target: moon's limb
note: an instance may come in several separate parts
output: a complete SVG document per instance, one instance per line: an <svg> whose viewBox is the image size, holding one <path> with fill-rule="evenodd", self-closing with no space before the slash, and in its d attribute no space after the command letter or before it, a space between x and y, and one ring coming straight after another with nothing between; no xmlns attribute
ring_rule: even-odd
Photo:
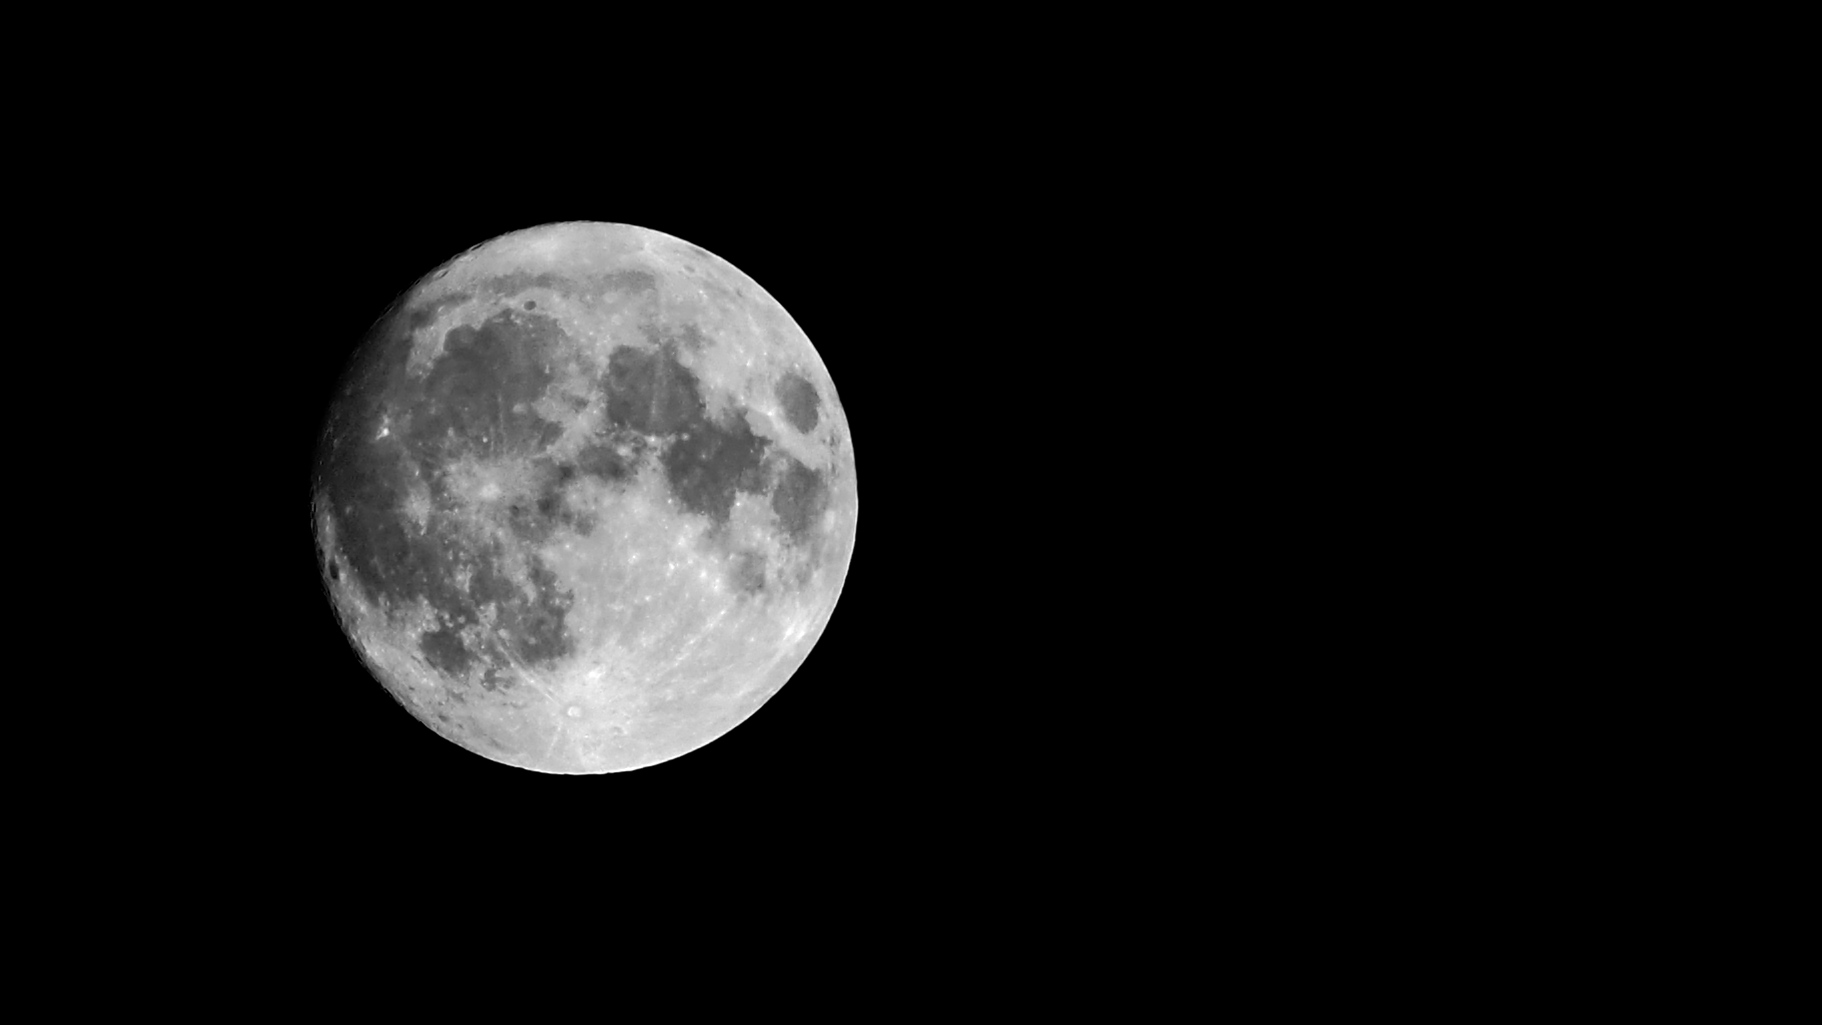
<svg viewBox="0 0 1822 1025"><path fill-rule="evenodd" d="M461 459L417 460L417 477L436 476L439 498L399 499L421 531L446 528L470 539L463 551L501 552L493 574L560 609L565 655L536 662L518 657L524 637L481 615L462 635L469 650L493 652L466 676L430 664L429 629L449 616L362 589L364 561L333 541L339 524L329 515L323 531L362 642L402 699L445 735L498 760L555 771L603 771L659 762L700 745L744 719L796 671L826 627L848 565L857 514L852 449L835 391L813 346L777 301L727 262L668 235L618 225L560 225L507 236L458 258L410 293L390 331L404 367L388 379L392 404L373 398L353 426L381 440L396 427L401 436L426 415L405 401L411 381L435 382L491 326L535 321L551 341L533 362L548 387L516 405L537 437L488 459L501 446L489 433ZM702 476L748 439L767 455L725 489ZM816 416L785 408L780 382L791 375L812 385ZM492 609L517 608L510 594Z"/></svg>

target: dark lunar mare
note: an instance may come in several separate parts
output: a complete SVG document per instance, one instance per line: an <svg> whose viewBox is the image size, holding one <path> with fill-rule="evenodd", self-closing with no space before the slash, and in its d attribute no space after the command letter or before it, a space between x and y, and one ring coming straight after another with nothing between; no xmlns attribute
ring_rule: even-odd
<svg viewBox="0 0 1822 1025"><path fill-rule="evenodd" d="M778 478L772 493L772 508L782 528L789 537L800 543L810 540L821 517L827 510L830 498L829 487L824 475L793 458L789 458Z"/></svg>
<svg viewBox="0 0 1822 1025"><path fill-rule="evenodd" d="M564 276L554 272L532 273L520 271L488 278L482 284L486 291L497 297L511 297L532 288L545 288L563 295L572 294L572 282Z"/></svg>
<svg viewBox="0 0 1822 1025"><path fill-rule="evenodd" d="M671 346L652 351L622 346L611 351L604 387L606 393L608 422L613 426L648 435L670 434L702 418L703 406L696 377L677 361L675 348Z"/></svg>
<svg viewBox="0 0 1822 1025"><path fill-rule="evenodd" d="M648 271L629 268L598 275L578 277L551 272L533 273L522 271L499 275L486 279L482 284L487 292L497 297L513 297L531 288L544 288L565 296L610 291L637 293L654 291L658 284L656 275Z"/></svg>
<svg viewBox="0 0 1822 1025"><path fill-rule="evenodd" d="M340 549L357 589L368 602L395 614L420 602L434 612L435 622L420 638L420 649L431 666L457 677L482 664L491 685L510 685L510 660L543 667L572 653L573 643L563 625L572 597L559 589L555 575L532 557L528 571L534 595L530 597L505 569L507 553L498 541L457 530L445 477L450 460L468 454L541 453L561 430L531 411L552 381L551 363L563 335L554 320L515 310L503 311L479 325L454 328L444 338L444 352L420 375L407 370L413 335L454 298L432 307L397 311L382 323L353 361L331 418L318 464L319 486L333 517ZM527 501L506 509L506 525L515 537L535 543L555 529L543 501ZM404 511L413 491L430 494L434 503L423 524Z"/></svg>
<svg viewBox="0 0 1822 1025"><path fill-rule="evenodd" d="M686 510L705 516L716 525L728 522L738 491L763 492L761 468L769 443L752 432L744 416L736 412L719 421L707 417L691 423L672 442L661 458L673 495Z"/></svg>
<svg viewBox="0 0 1822 1025"><path fill-rule="evenodd" d="M611 351L601 385L606 396L606 424L600 436L576 457L575 469L614 484L636 473L637 463L654 450L671 498L685 511L708 519L712 536L721 536L741 492L770 503L785 550L786 566L771 566L759 551L729 552L730 582L740 595L765 594L768 583L805 587L817 564L820 522L831 501L829 479L754 432L744 409L730 409L716 416L697 376L679 360L696 334L681 328L668 338L649 331L654 348L622 347ZM791 393L800 430L814 427L818 396L806 380L796 377L803 390Z"/></svg>
<svg viewBox="0 0 1822 1025"><path fill-rule="evenodd" d="M400 402L411 414L411 441L420 457L453 454L478 442L497 452L508 449L540 451L559 436L562 428L538 417L529 407L544 395L553 378L547 362L562 333L553 319L526 312L505 309L477 327L461 326L446 333L444 352L415 391Z"/></svg>
<svg viewBox="0 0 1822 1025"><path fill-rule="evenodd" d="M775 397L779 403L788 422L800 433L807 434L815 428L819 421L819 400L815 389L808 380L795 373L788 373L778 379L775 388Z"/></svg>
<svg viewBox="0 0 1822 1025"><path fill-rule="evenodd" d="M645 446L642 437L633 436L625 439L620 443L629 449L630 456L623 456L615 445L600 443L586 445L576 455L574 465L563 468L573 475L578 472L594 476L608 483L619 483L630 478L636 469L637 461Z"/></svg>
<svg viewBox="0 0 1822 1025"><path fill-rule="evenodd" d="M582 464L588 471L614 481L631 470L614 450L616 445L637 445L645 438L656 437L663 447L659 462L672 495L687 512L704 516L717 525L728 522L738 491L763 493L765 484L762 469L770 443L753 432L743 413L737 410L711 417L697 376L679 361L677 339L672 339L651 350L621 346L611 352L603 385L607 398L608 438L583 450ZM686 345L693 329L679 331Z"/></svg>
<svg viewBox="0 0 1822 1025"><path fill-rule="evenodd" d="M742 594L755 595L763 591L766 581L766 561L763 554L751 551L742 551L734 555L732 561L732 580L736 589Z"/></svg>

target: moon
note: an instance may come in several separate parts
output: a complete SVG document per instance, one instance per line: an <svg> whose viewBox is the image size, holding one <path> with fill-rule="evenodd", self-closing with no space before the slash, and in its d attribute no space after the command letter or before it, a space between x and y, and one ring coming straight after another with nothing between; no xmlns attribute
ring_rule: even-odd
<svg viewBox="0 0 1822 1025"><path fill-rule="evenodd" d="M827 627L851 561L857 513L853 450L841 404L820 355L778 301L729 263L676 237L626 224L555 224L500 237L452 260L407 290L356 348L326 415L314 471L314 521L327 591L355 649L403 710L452 743L500 763L556 773L612 772L657 764L698 749L746 720L800 668Z"/></svg>

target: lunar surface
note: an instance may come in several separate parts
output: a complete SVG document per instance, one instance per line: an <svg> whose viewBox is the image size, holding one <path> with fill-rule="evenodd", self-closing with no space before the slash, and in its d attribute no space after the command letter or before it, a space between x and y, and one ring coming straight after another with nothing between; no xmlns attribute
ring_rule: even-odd
<svg viewBox="0 0 1822 1025"><path fill-rule="evenodd" d="M326 584L355 645L402 707L449 740L501 762L557 772L597 772L651 765L697 748L742 722L796 672L827 625L851 558L857 510L853 455L840 403L818 354L782 307L738 269L682 240L637 227L594 224L550 226L500 238L456 259L403 296L356 353L328 414L315 472L316 519Z"/></svg>

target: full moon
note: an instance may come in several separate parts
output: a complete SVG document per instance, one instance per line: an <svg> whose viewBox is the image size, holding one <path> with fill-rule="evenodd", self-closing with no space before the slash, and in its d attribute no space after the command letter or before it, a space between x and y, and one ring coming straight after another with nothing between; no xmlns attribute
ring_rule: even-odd
<svg viewBox="0 0 1822 1025"><path fill-rule="evenodd" d="M851 560L857 511L852 441L833 384L819 355L783 307L748 276L708 252L660 232L624 225L564 223L493 239L432 272L403 294L356 350L327 410L313 480L315 526L327 593L359 656L404 710L448 741L498 762L549 772L593 773L644 767L693 751L745 721L799 669L826 628Z"/></svg>

